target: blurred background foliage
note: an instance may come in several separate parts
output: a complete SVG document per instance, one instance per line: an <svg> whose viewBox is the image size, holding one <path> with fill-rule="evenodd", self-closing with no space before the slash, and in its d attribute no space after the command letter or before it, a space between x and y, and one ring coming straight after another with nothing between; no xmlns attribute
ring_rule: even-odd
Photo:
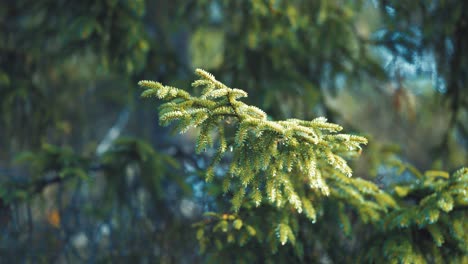
<svg viewBox="0 0 468 264"><path fill-rule="evenodd" d="M389 1L385 0L320 0L316 1L250 0L233 1L223 0L149 0L51 1L4 0L0 4L0 250L0 260L7 262L106 262L125 261L174 263L215 262L226 258L245 262L280 261L333 263L352 262L358 258L370 262L386 261L393 255L382 246L367 253L365 241L379 241L384 244L413 243L411 254L431 249L433 259L443 258L468 252L466 242L457 232L467 230L466 224L459 223L466 215L466 204L454 202L462 208L442 218L436 228L410 221L402 227L403 218L418 219L417 210L407 209L388 215L389 224L372 229L342 203L330 200L314 225L303 216L290 223L301 235L295 239L301 246L276 248L266 242L265 219L282 217L277 209L265 207L233 216L217 182L206 184L201 176L207 165L206 157L193 154L194 132L175 136L157 125L155 107L139 98L137 80L150 79L188 88L194 68L203 67L231 87L238 87L249 92L249 103L259 106L275 119L295 117L305 119L323 116L353 132L368 136L371 142L353 166L355 176L371 180L400 199L411 204L433 194L441 196L452 182L436 182L450 177L428 177L423 171L439 170L451 173L468 163L468 2L452 0ZM447 239L442 253L425 244L438 227Z"/></svg>

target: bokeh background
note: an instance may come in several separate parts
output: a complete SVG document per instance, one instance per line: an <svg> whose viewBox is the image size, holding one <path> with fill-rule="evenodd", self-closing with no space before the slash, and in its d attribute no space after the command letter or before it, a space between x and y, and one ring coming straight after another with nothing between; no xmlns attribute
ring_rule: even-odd
<svg viewBox="0 0 468 264"><path fill-rule="evenodd" d="M160 102L141 99L137 81L144 79L155 80L194 92L190 86L195 68L203 68L228 85L246 90L249 94L247 102L263 109L274 119L295 118L308 119L323 116L344 126L345 130L367 136L371 142L353 166L355 176L373 180L383 187L411 175L411 170L398 169L391 165L402 161L421 171L432 169L452 171L468 163L468 2L452 0L387 1L383 0L312 0L308 1L260 0L98 0L69 1L65 0L3 0L0 6L0 263L98 263L134 261L141 263L193 263L207 260L199 251L193 224L206 212L214 209L213 193L220 191L204 183L202 174L206 164L206 157L194 154L194 130L180 136L158 125L156 108Z"/></svg>

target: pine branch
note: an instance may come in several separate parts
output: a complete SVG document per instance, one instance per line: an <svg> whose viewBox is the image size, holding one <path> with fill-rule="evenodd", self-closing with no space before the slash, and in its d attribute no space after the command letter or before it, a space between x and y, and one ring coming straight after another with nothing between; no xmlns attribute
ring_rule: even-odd
<svg viewBox="0 0 468 264"><path fill-rule="evenodd" d="M269 120L267 114L259 108L244 103L238 100L248 96L244 90L230 88L217 80L209 73L197 68L196 73L201 78L193 82L192 86L204 88L200 96L193 96L183 90L151 81L140 81L139 85L145 88L142 97L157 97L167 102L161 105L159 115L161 125L166 126L177 121L176 130L182 133L195 126L200 129L197 141L197 153L218 144L218 148L206 175L206 180L210 181L215 177L214 169L231 146L232 151L232 159L229 170L231 177L224 175L228 181L226 190L234 190L232 203L234 211L238 211L244 201L252 199L258 207L264 199L279 207L289 204L299 212L303 211L304 192L312 191L324 195L330 195L328 182L342 174L351 177L352 172L344 158L360 155L361 145L368 143L366 139L359 136L337 133L343 129L338 124L328 123L323 116L310 121L291 119L276 121ZM224 134L225 122L233 117L237 121L235 135L230 137ZM308 203L308 209L313 205Z"/></svg>

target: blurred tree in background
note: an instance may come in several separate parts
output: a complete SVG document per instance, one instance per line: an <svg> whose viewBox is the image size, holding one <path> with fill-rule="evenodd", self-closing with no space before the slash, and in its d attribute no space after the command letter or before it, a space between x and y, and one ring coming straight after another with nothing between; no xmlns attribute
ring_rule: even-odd
<svg viewBox="0 0 468 264"><path fill-rule="evenodd" d="M467 218L468 172L460 167L468 165L468 50L468 4L463 1L421 0L416 1L352 0L287 1L277 0L241 0L166 1L162 0L42 1L7 0L0 3L0 262L159 262L164 263L223 262L374 263L388 262L415 263L466 262L468 253ZM140 99L139 80L148 79L182 88L190 86L195 68L204 68L229 87L238 87L250 94L244 101L265 110L267 120L299 119L308 120L321 116L344 127L345 133L365 135L370 141L359 158L348 161L354 172L352 178L340 178L337 171L322 172L331 191L329 198L306 189L299 193L304 209L276 206L265 199L259 208L250 199L251 189L234 211L230 203L241 186L231 182L231 191L222 190L233 157L228 156L209 166L222 137L229 143L238 127L235 122L226 124L224 136L215 130L215 146L200 154L195 153L195 142L201 131L193 128L181 136L157 125L153 102ZM205 181L206 169L216 172L211 182ZM198 86L186 89L195 96L203 91ZM263 187L258 173L249 181ZM179 133L182 126L172 126Z"/></svg>

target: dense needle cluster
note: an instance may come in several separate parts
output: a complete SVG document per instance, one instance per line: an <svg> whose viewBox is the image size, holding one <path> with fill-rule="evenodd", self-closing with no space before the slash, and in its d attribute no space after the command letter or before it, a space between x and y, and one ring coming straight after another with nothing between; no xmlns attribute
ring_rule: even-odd
<svg viewBox="0 0 468 264"><path fill-rule="evenodd" d="M202 88L201 96L194 96L183 90L151 81L141 81L139 85L146 89L141 96L148 97L157 97L168 102L161 105L159 114L161 125L168 125L176 121L175 130L182 133L193 127L199 128L196 149L198 153L210 148L217 149L206 172L206 181L222 181L223 191L230 194L234 214L214 213L205 220L194 225L198 228L197 235L202 250L215 246L219 251L235 242L241 247L253 237L270 245L272 252L276 252L278 246L290 242L300 257L304 249L298 241L300 234L300 214L314 223L318 217L324 216L325 200L334 205L328 208L338 221L345 235L352 235L352 217L347 210L352 209L360 222L370 224L375 228L367 252L360 255L361 260L382 262L399 259L406 263L424 263L424 259L441 259L449 255L454 259L463 259L462 255L467 252L466 237L463 232L466 226L461 220L466 216L467 170L462 168L451 176L447 172L431 171L423 174L413 169L419 180L415 183L395 183L387 190L381 189L371 181L356 177L351 178L352 172L345 159L359 155L362 145L368 143L364 137L339 133L343 127L328 122L322 116L311 121L293 119L273 121L259 108L246 104L238 99L248 97L244 90L230 88L218 81L209 73L199 69L195 72L201 77L192 86ZM253 206L260 207L270 220L266 224L261 214L249 214ZM228 171L219 170L223 156L229 161ZM223 244L223 238L229 243Z"/></svg>
<svg viewBox="0 0 468 264"><path fill-rule="evenodd" d="M242 103L239 99L248 96L244 90L230 88L216 80L214 76L198 68L196 72L201 78L193 83L194 87L204 87L200 96L192 96L183 90L151 81L140 81L139 85L147 89L142 93L143 97L155 96L168 102L160 107L160 124L167 125L174 121L178 122L176 129L182 133L195 126L200 129L196 149L200 152L215 145L217 139L217 150L207 171L206 180L211 181L215 174L215 167L226 153L232 151L232 160L229 171L230 176L225 176L224 190L229 191L232 180L238 179L242 186L236 190L232 201L234 210L239 210L247 193L257 206L261 204L263 196L278 207L282 207L285 203L289 203L299 212L311 207L310 202L300 198L301 186L305 185L328 196L330 192L326 179L334 174L343 174L350 177L352 172L343 157L354 156L360 152L362 144L366 144L368 140L359 136L336 133L342 130L341 126L328 122L323 116L310 121L291 119L280 121L269 121L267 114L257 107ZM237 123L234 137L228 137L225 133L226 122L232 123L233 118Z"/></svg>

